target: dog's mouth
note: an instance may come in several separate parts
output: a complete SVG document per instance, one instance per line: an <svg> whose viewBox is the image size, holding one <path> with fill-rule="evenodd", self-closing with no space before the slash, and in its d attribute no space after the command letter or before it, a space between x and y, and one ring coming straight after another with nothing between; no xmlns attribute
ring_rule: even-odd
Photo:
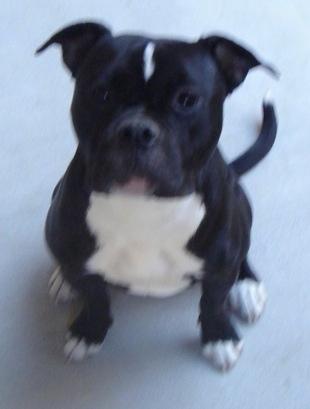
<svg viewBox="0 0 310 409"><path fill-rule="evenodd" d="M151 193L151 185L150 181L146 178L142 177L134 176L133 177L129 179L129 180L122 184L118 184L113 187L113 192L128 195L146 195Z"/></svg>

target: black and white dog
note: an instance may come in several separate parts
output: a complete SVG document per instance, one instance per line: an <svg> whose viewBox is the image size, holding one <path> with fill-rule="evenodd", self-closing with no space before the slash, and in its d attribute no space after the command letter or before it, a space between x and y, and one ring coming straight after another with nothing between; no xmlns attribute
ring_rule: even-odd
<svg viewBox="0 0 310 409"><path fill-rule="evenodd" d="M266 299L265 289L250 269L247 258L250 241L251 209L237 178L265 156L273 144L277 126L273 105L269 100L264 102L264 118L262 130L256 142L244 155L229 165L225 163L217 146L222 127L223 106L226 96L242 83L251 68L261 65L272 71L247 50L227 38L216 36L201 39L194 43L132 35L113 36L107 28L99 24L88 22L70 26L53 35L37 52L42 51L55 42L62 47L63 59L76 81L71 111L78 142L76 153L65 174L56 187L46 223L46 236L48 244L59 265L50 282L50 293L57 299L69 299L74 292L83 299L83 308L71 326L64 352L69 359L78 360L98 351L112 322L107 283L126 287L130 293L162 297L176 294L198 280L201 284L200 314L201 338L204 356L214 366L223 371L231 368L238 359L243 345L230 320L229 311L233 310L242 319L253 322L261 315Z"/></svg>

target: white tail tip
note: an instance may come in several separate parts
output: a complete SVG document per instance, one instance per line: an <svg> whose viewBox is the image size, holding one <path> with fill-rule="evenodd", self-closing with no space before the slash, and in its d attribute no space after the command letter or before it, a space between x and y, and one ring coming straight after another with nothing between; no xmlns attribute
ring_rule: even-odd
<svg viewBox="0 0 310 409"><path fill-rule="evenodd" d="M273 105L274 103L274 97L273 92L269 89L265 95L264 99L263 101L264 105Z"/></svg>

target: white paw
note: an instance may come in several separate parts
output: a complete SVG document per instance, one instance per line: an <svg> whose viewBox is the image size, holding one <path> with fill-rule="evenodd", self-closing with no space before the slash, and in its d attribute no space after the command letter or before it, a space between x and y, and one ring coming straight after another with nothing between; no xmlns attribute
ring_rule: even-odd
<svg viewBox="0 0 310 409"><path fill-rule="evenodd" d="M93 355L97 353L101 350L102 344L87 344L84 339L80 339L73 336L69 332L67 339L64 349L64 353L66 358L69 362L80 362L89 356Z"/></svg>
<svg viewBox="0 0 310 409"><path fill-rule="evenodd" d="M60 267L58 267L53 274L50 279L48 284L50 297L56 304L68 302L74 300L77 296L75 292L67 281L63 277Z"/></svg>
<svg viewBox="0 0 310 409"><path fill-rule="evenodd" d="M236 341L228 340L225 341L210 342L204 345L203 350L203 355L210 364L217 369L223 372L230 370L237 362L243 349L244 341Z"/></svg>
<svg viewBox="0 0 310 409"><path fill-rule="evenodd" d="M267 297L267 293L264 284L251 279L245 279L236 282L229 294L228 301L230 308L241 318L249 323L253 323L257 321L263 312Z"/></svg>

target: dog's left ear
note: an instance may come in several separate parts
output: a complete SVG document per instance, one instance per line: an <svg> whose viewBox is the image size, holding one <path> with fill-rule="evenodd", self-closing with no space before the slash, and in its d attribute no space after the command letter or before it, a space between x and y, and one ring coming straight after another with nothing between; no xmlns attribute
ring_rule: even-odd
<svg viewBox="0 0 310 409"><path fill-rule="evenodd" d="M212 36L207 38L198 40L200 44L211 53L224 77L227 88L227 94L231 93L236 88L244 81L250 69L260 65L269 70L273 75L278 76L277 72L270 66L260 61L248 50L236 43L224 37L216 36Z"/></svg>

